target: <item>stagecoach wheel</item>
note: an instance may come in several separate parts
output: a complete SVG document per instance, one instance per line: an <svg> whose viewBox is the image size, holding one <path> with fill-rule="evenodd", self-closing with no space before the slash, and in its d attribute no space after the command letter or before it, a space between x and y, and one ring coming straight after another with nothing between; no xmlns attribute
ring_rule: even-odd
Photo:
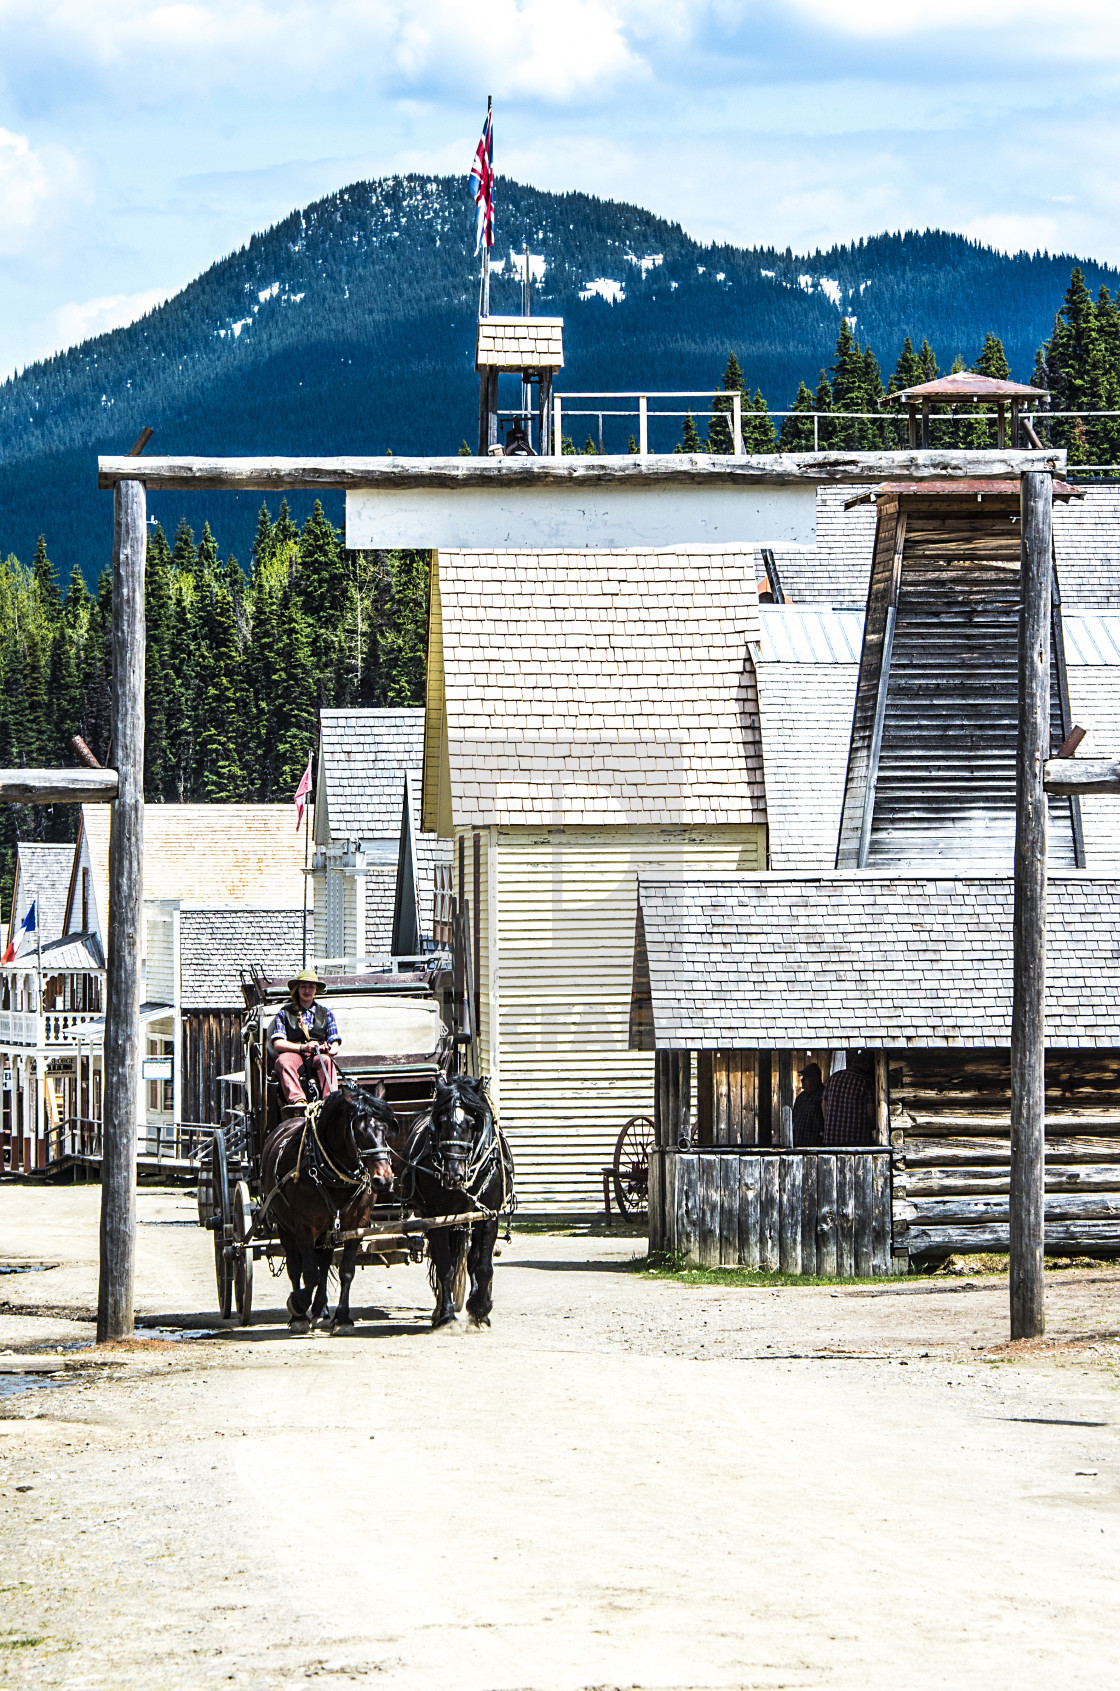
<svg viewBox="0 0 1120 1691"><path fill-rule="evenodd" d="M230 1317L233 1299L233 1276L230 1262L225 1253L225 1246L231 1235L231 1208L225 1136L221 1129L216 1129L212 1137L212 1171L215 1224L214 1230L215 1266L219 1316L224 1320Z"/></svg>
<svg viewBox="0 0 1120 1691"><path fill-rule="evenodd" d="M252 1247L246 1243L252 1226L251 1200L247 1184L240 1180L234 1188L232 1221L234 1242L242 1247L236 1254L233 1267L233 1291L238 1318L241 1325L246 1327L251 1321L254 1261Z"/></svg>
<svg viewBox="0 0 1120 1691"><path fill-rule="evenodd" d="M648 1206L648 1177L650 1153L654 1142L654 1126L652 1118L645 1116L634 1116L627 1121L619 1134L614 1153L614 1185L619 1211L624 1214L646 1214Z"/></svg>

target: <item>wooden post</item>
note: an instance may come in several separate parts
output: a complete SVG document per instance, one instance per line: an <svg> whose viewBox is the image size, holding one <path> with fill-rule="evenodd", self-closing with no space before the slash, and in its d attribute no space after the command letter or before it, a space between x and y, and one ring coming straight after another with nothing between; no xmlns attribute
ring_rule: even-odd
<svg viewBox="0 0 1120 1691"><path fill-rule="evenodd" d="M915 402L909 402L908 407L908 443L911 450L917 449L918 441L917 408Z"/></svg>
<svg viewBox="0 0 1120 1691"><path fill-rule="evenodd" d="M1003 451L1006 446L1006 412L1004 400L999 400L997 404L997 449Z"/></svg>
<svg viewBox="0 0 1120 1691"><path fill-rule="evenodd" d="M921 429L921 449L928 449L930 445L930 432L929 428L930 410L930 403L928 399L923 399L922 404Z"/></svg>
<svg viewBox="0 0 1120 1691"><path fill-rule="evenodd" d="M143 906L143 777L144 749L146 489L140 480L121 480L114 491L114 533L112 738L119 782L110 825L106 991L100 1263L97 1327L98 1342L133 1336L136 1125L140 1072L140 971Z"/></svg>
<svg viewBox="0 0 1120 1691"><path fill-rule="evenodd" d="M648 456L648 397L642 394L639 398L639 455L643 457Z"/></svg>
<svg viewBox="0 0 1120 1691"><path fill-rule="evenodd" d="M886 1051L880 1051L875 1054L875 1083L876 1143L885 1146L890 1143L888 1060Z"/></svg>
<svg viewBox="0 0 1120 1691"><path fill-rule="evenodd" d="M1044 1025L1046 906L1047 801L1043 784L1050 734L1050 584L1052 548L1052 474L1028 471L1021 476L1021 602L1019 636L1017 788L1011 1077L1010 1198L1010 1314L1012 1339L1039 1337L1044 1331L1044 1281L1045 1036Z"/></svg>
<svg viewBox="0 0 1120 1691"><path fill-rule="evenodd" d="M793 1076L792 1072L793 1056L792 1051L784 1050L778 1052L779 1134L778 1142L783 1146L791 1147L793 1143Z"/></svg>

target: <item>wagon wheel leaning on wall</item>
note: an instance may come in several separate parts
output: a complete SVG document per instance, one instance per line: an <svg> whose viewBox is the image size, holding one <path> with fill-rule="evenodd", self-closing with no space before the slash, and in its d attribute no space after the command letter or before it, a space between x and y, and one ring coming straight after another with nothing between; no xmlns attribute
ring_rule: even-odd
<svg viewBox="0 0 1120 1691"><path fill-rule="evenodd" d="M613 1162L615 1195L620 1212L624 1214L646 1214L648 1207L648 1178L650 1153L654 1143L654 1123L651 1117L640 1115L628 1118L616 1141Z"/></svg>

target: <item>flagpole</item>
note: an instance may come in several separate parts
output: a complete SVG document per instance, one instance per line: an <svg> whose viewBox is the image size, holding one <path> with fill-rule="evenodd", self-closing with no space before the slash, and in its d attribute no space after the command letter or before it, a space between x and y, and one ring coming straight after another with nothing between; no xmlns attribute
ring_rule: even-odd
<svg viewBox="0 0 1120 1691"><path fill-rule="evenodd" d="M490 249L492 233L493 193L493 174L491 170L490 192L491 198L491 219L484 226L482 292L482 306L481 317L489 318L490 268ZM487 120L489 126L492 115L492 96L488 95ZM492 147L492 130L491 132L491 149Z"/></svg>
<svg viewBox="0 0 1120 1691"><path fill-rule="evenodd" d="M310 789L305 799L305 811L304 815L305 829L305 857L303 891L303 919L302 928L303 938L302 967L307 968L307 909L309 862L309 839L311 800L311 794Z"/></svg>

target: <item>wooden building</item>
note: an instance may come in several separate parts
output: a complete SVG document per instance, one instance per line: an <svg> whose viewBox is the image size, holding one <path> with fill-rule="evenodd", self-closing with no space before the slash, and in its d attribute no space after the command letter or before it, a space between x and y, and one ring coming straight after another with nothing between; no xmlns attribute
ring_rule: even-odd
<svg viewBox="0 0 1120 1691"><path fill-rule="evenodd" d="M406 707L387 709L334 709L322 711L313 828L314 851L315 921L311 955L334 970L357 967L360 959L389 957L393 950L393 922L406 790L411 814L411 868L423 941L433 941L440 897L446 899L452 855L450 842L420 829L420 797L423 761L424 709Z"/></svg>
<svg viewBox="0 0 1120 1691"><path fill-rule="evenodd" d="M653 1108L653 1057L628 1045L634 903L638 873L765 868L765 810L751 646L760 636L753 556L750 547L630 552L439 552L432 571L423 780L423 827L454 843L455 894L469 906L473 945L473 993L483 1064L517 1163L519 1199L528 1209L589 1210L597 1207L603 1166L627 1117Z"/></svg>
<svg viewBox="0 0 1120 1691"><path fill-rule="evenodd" d="M237 970L256 964L274 972L300 964L303 947L303 839L295 833L290 805L146 805L142 985L143 1075L136 1106L141 1165L182 1164L197 1148L197 1126L219 1121L221 1102L217 1076L239 1060L241 1009ZM80 814L77 842L53 866L54 881L44 907L58 910L59 937L43 945L41 961L32 942L26 942L13 966L0 972L6 1003L0 1011L0 1051L5 1058L4 1129L9 1166L33 1170L100 1157L104 977L108 914L108 806L85 806ZM18 882L14 911L24 909L33 871L41 880L42 861L24 851L23 892Z"/></svg>
<svg viewBox="0 0 1120 1691"><path fill-rule="evenodd" d="M835 872L640 881L631 1024L632 1044L658 1053L657 1166L651 1181L651 1245L706 1261L740 1262L797 1273L892 1272L909 1260L1008 1247L1012 884L1009 877L921 877ZM1058 870L1051 879L1048 916L1047 1015L1047 1249L1053 1253L1120 1255L1120 881ZM876 1128L865 1150L794 1151L756 1085L761 1061L780 1049L799 1061L856 1046L877 1052ZM693 1088L699 1088L697 1145L678 1150ZM705 1058L715 1094L735 1104L704 1108ZM762 1181L760 1162L769 1163L769 1200L740 1190Z"/></svg>
<svg viewBox="0 0 1120 1691"><path fill-rule="evenodd" d="M892 1260L995 1247L1006 1235L1009 1110L1010 878L1013 864L1016 649L1018 618L1018 496L1000 487L878 488L865 617L849 608L779 603L760 607L761 638L754 647L772 878L735 891L675 883L659 907L661 967L686 951L683 912L700 895L707 926L697 948L709 964L704 1015L674 1024L675 987L665 975L662 1022L656 1020L657 987L635 985L632 1043L661 1051L658 1115L665 1164L678 1143L742 1141L779 1161L767 1179L796 1178L788 1127L795 1070L811 1055L828 1071L853 1045L876 1049L879 1140L890 1147ZM1116 943L1093 922L1107 922L1120 882L1120 814L1105 798L1051 800L1053 1030L1048 1060L1049 1248L1110 1251L1120 1171L1120 1076L1114 1030L1120 987ZM1095 756L1120 750L1120 606L1115 559L1120 523L1075 503L1055 508L1057 566L1053 594L1052 739L1055 750L1075 722L1089 728ZM876 1215L865 1214L864 1244L882 1239L883 1152L859 1174ZM643 879L635 981L650 940ZM929 980L941 979L943 1021L922 1009ZM1091 995L1077 986L1078 946L1095 978ZM656 1202L672 1206L668 1185L655 1178ZM739 900L743 926L728 916L726 899ZM853 588L840 580L835 597L850 601Z"/></svg>

